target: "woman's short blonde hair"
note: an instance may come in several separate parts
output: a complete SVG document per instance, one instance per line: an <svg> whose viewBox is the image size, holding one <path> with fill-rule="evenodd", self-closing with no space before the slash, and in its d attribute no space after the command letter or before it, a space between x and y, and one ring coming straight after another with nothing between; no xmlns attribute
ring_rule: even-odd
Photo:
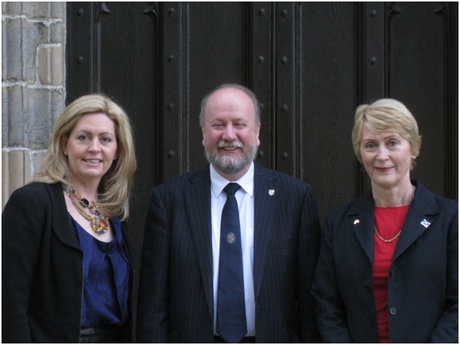
<svg viewBox="0 0 460 345"><path fill-rule="evenodd" d="M375 133L380 134L394 129L398 134L409 142L411 147L411 152L414 157L418 157L421 146L421 138L416 120L412 114L404 104L394 99L387 98L378 100L370 104L365 104L358 106L355 113L354 124L352 132L352 140L354 152L359 162L363 163L360 151L360 147L362 140L363 127L366 125Z"/></svg>
<svg viewBox="0 0 460 345"><path fill-rule="evenodd" d="M67 139L81 117L86 114L101 113L106 114L114 123L117 142L117 157L110 168L101 180L99 187L100 204L104 209L104 213L110 217L117 215L123 220L129 216L129 199L134 180L134 173L137 166L131 124L128 116L122 108L109 98L103 95L95 94L90 94L78 98L66 107L56 123L40 170L32 180L37 182L70 184L71 178L68 166L68 161L63 149L63 141Z"/></svg>

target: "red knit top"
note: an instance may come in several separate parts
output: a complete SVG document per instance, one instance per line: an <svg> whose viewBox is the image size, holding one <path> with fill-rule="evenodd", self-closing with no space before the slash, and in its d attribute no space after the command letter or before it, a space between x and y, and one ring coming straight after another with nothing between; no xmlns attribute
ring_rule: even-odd
<svg viewBox="0 0 460 345"><path fill-rule="evenodd" d="M400 232L404 223L410 205L398 207L374 207L374 214L375 219L374 240L374 292L377 315L379 335L381 343L389 343L389 324L387 291L388 277L393 255L395 249L398 241Z"/></svg>

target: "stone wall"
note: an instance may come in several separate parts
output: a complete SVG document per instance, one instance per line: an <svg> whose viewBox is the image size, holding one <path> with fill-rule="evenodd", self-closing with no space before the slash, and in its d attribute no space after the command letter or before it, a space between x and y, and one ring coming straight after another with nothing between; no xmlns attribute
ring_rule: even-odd
<svg viewBox="0 0 460 345"><path fill-rule="evenodd" d="M29 182L39 165L41 158L46 149L54 125L65 105L65 50L66 28L66 2L2 2L2 167L2 209L13 190Z"/></svg>

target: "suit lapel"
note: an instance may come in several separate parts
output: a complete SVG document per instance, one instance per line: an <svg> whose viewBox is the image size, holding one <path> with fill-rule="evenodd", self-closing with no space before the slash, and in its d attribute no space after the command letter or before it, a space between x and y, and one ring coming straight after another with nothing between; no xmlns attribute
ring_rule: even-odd
<svg viewBox="0 0 460 345"><path fill-rule="evenodd" d="M254 286L255 296L257 296L262 283L267 254L273 228L273 218L275 209L277 185L275 175L269 170L255 164L254 181ZM269 192L274 190L274 194Z"/></svg>
<svg viewBox="0 0 460 345"><path fill-rule="evenodd" d="M66 207L63 191L61 182L54 184L45 184L45 185L49 192L52 205L53 213L53 228L57 236L62 242L71 247L81 250L81 248L72 228L72 223L71 223L68 211Z"/></svg>
<svg viewBox="0 0 460 345"><path fill-rule="evenodd" d="M348 213L351 225L359 242L369 258L370 262L373 263L374 259L374 242L373 235L374 219L373 200L370 192L369 192L357 200L350 209Z"/></svg>
<svg viewBox="0 0 460 345"><path fill-rule="evenodd" d="M439 209L432 193L419 183L418 184L415 196L405 220L401 235L393 256L393 261L397 259L404 251L426 231L434 220L434 217L439 213ZM362 197L358 199L350 209L348 214L355 233L361 245L372 263L374 254L374 203L372 198L372 194L370 191Z"/></svg>
<svg viewBox="0 0 460 345"><path fill-rule="evenodd" d="M190 176L188 185L184 189L183 193L185 202L186 210L190 224L190 229L193 235L194 246L196 250L199 265L206 296L209 307L212 308L213 304L213 285L212 278L213 274L212 265L213 261L212 248L212 242L211 233L212 235L210 208L211 208L210 191L210 181L209 168L203 169L195 173Z"/></svg>
<svg viewBox="0 0 460 345"><path fill-rule="evenodd" d="M393 260L394 261L414 242L426 231L428 231L436 216L440 211L433 194L426 189L425 187L418 183L415 196L405 220L401 235L394 253Z"/></svg>

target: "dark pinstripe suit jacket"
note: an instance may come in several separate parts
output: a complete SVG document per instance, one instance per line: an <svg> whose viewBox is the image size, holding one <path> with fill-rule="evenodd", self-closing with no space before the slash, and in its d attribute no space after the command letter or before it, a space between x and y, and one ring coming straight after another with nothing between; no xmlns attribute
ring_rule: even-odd
<svg viewBox="0 0 460 345"><path fill-rule="evenodd" d="M138 303L137 342L213 342L213 300L210 195L210 176L208 167L199 171L187 174L157 187L152 190L151 201L146 222ZM256 309L256 342L272 342L317 341L318 337L313 302L310 292L310 288L319 250L320 230L316 203L309 185L290 176L255 165L254 201L255 199L254 264L253 268ZM275 195L269 195L269 189L275 190Z"/></svg>

